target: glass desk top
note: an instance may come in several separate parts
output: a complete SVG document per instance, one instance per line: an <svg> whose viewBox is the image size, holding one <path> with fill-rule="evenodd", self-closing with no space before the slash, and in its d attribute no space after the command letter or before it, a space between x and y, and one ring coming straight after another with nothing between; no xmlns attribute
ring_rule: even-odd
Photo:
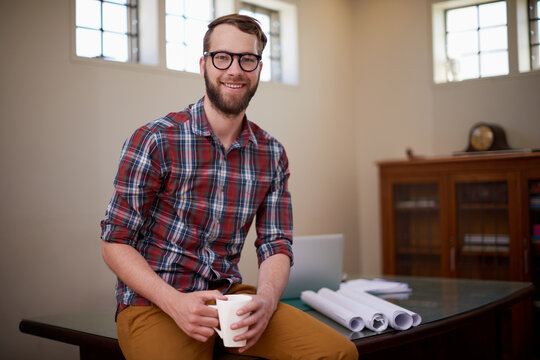
<svg viewBox="0 0 540 360"><path fill-rule="evenodd" d="M495 281L441 278L401 276L383 276L378 278L408 283L412 289L411 293L392 294L394 298L384 298L388 301L419 314L422 318L422 325L463 314L503 300L521 292L532 292L532 284L528 282ZM353 332L314 310L299 300L287 300L286 302L297 307L301 308L314 317L332 327L352 340L363 338L380 334L367 329L357 332ZM389 327L384 333L397 331Z"/></svg>
<svg viewBox="0 0 540 360"><path fill-rule="evenodd" d="M422 325L469 312L523 293L532 293L533 287L531 283L525 282L491 281L400 276L383 276L384 279L405 282L412 288L412 293L398 294L403 298L391 299L385 299L421 315ZM100 309L84 312L44 316L25 319L31 321L113 339L117 339L114 317L115 309ZM287 300L286 302L303 310L312 316L332 327L352 340L373 336L379 334L366 329L360 332L352 332L323 315L311 309L298 299L296 300ZM388 329L382 333L396 331L392 329Z"/></svg>

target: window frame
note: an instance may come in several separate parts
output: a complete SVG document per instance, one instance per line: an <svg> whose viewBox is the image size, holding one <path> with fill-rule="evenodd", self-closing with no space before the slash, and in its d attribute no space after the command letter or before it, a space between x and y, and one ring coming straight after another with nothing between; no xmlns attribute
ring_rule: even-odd
<svg viewBox="0 0 540 360"><path fill-rule="evenodd" d="M536 71L540 70L540 16L538 15L540 12L540 0L528 0L528 12L529 43L530 65L530 71ZM532 34L536 32L537 41L534 42ZM538 54L536 58L535 59L535 54ZM533 15L535 12L536 16ZM536 26L536 31L535 28L535 24Z"/></svg>
<svg viewBox="0 0 540 360"><path fill-rule="evenodd" d="M445 53L449 68L446 73L446 81L448 82L487 78L498 76L505 76L509 74L510 70L508 65L508 72L504 74L489 75L482 75L482 56L491 53L505 53L508 63L509 61L508 26L508 1L504 0L496 0L487 2L465 5L461 6L451 7L444 9ZM476 29L471 29L466 31L474 31L476 35L478 43L477 50L468 55L476 56L477 60L476 68L478 76L461 79L455 79L455 75L453 69L452 69L455 64L451 63L453 59L449 57L448 47L449 45L449 35L462 32L460 31L449 32L447 20L449 11L464 9L469 8L476 8L477 20L477 24ZM504 3L506 7L506 24L490 26L481 26L479 19L480 17L480 7L497 3ZM495 28L502 28L503 26L507 36L506 49L488 50L481 50L481 31L486 29ZM448 74L452 72L452 76Z"/></svg>
<svg viewBox="0 0 540 360"><path fill-rule="evenodd" d="M76 50L77 45L76 36L76 0L70 0L70 15L69 25L71 62L79 63L110 66L137 71L150 71L165 72L172 76L177 76L192 79L200 75L188 71L168 69L166 62L166 45L165 0L138 0L138 62L126 62L106 60L100 57L90 57L78 56ZM298 51L298 17L296 5L283 0L214 0L214 18L239 11L240 1L262 5L279 12L281 25L281 80L277 84L296 86L299 82Z"/></svg>
<svg viewBox="0 0 540 360"><path fill-rule="evenodd" d="M125 4L107 0L93 0L100 4L100 11L99 28L80 26L78 25L76 20L77 14L77 0L73 0L74 12L73 19L74 27L74 48L75 56L82 58L93 59L100 59L106 61L121 63L139 63L140 59L139 48L139 7L138 0L126 0ZM127 32L120 32L105 30L103 24L103 7L104 3L126 7L127 17ZM86 29L100 32L100 55L92 57L77 54L77 29ZM104 55L104 35L108 33L125 35L127 38L127 60L123 61L108 57Z"/></svg>
<svg viewBox="0 0 540 360"><path fill-rule="evenodd" d="M475 81L480 81L487 79L502 79L520 76L536 76L540 75L540 69L533 69L532 66L530 39L529 4L529 0L506 0L507 6L507 23L508 45L509 73L506 75L468 79L459 81L447 81L447 74L448 68L446 55L445 24L444 11L448 9L486 3L494 2L494 0L429 0L428 7L431 12L431 59L432 81L434 85L453 84Z"/></svg>
<svg viewBox="0 0 540 360"><path fill-rule="evenodd" d="M196 72L194 68L193 71L189 70L189 66L187 66L185 60L189 59L188 58L187 51L189 45L186 40L188 36L186 30L188 30L186 24L188 20L195 21L207 21L202 19L190 17L186 15L186 8L185 1L183 2L184 6L183 13L182 15L167 13L166 4L168 0L164 0L165 9L164 10L163 15L165 27L164 41L165 43L165 58L164 60L166 69L173 71L181 71L191 73L198 73L198 66ZM183 18L184 33L184 37L181 42L172 42L167 39L167 16L175 17L179 17ZM174 44L183 46L185 51L184 56L184 65L182 69L178 68L170 67L168 63L168 53L169 44ZM207 22L207 25L216 18L216 0L211 0L212 12L210 18ZM202 44L203 40L201 37L200 42L200 54L202 57Z"/></svg>
<svg viewBox="0 0 540 360"><path fill-rule="evenodd" d="M270 79L267 81L278 82L282 81L281 34L281 20L279 11L248 2L242 1L238 10L239 14L243 10L256 14L261 14L269 17L270 23L270 27L269 31L264 33L268 39L265 51L269 51L270 64L265 64L266 66L270 66Z"/></svg>

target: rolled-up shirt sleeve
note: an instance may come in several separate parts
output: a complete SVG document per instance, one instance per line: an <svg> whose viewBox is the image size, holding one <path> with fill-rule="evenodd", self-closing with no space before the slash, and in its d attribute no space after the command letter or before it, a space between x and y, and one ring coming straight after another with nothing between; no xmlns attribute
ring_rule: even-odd
<svg viewBox="0 0 540 360"><path fill-rule="evenodd" d="M269 190L259 208L257 212L257 216L256 227L258 236L255 244L257 249L257 256L259 265L270 256L281 253L287 255L293 264L292 242L293 222L291 196L288 187L288 180L290 175L288 160L284 149L280 147L280 155L277 163L276 172Z"/></svg>
<svg viewBox="0 0 540 360"><path fill-rule="evenodd" d="M135 247L141 229L147 220L149 210L161 185L162 171L162 159L155 134L144 127L137 130L123 145L119 166L114 182L114 193L106 211L105 216L101 223L101 237L104 241L116 243L128 244Z"/></svg>

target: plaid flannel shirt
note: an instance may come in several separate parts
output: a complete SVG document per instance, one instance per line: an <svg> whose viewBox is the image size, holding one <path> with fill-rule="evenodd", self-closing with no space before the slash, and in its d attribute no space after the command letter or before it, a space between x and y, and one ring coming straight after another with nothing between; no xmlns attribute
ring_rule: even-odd
<svg viewBox="0 0 540 360"><path fill-rule="evenodd" d="M158 275L179 291L186 292L210 289L212 284L226 282L228 286L242 281L238 264L246 236L255 216L257 236L255 243L259 264L267 258L278 253L286 254L292 259L292 215L291 200L287 185L289 174L287 156L281 144L258 126L244 118L242 133L227 152L208 126L202 99L179 112L171 113L136 130L123 146L119 168L114 182L115 190L101 225L102 231L101 237L104 241L131 245L139 251ZM137 294L118 279L116 293L119 309L129 305L150 305L149 301Z"/></svg>

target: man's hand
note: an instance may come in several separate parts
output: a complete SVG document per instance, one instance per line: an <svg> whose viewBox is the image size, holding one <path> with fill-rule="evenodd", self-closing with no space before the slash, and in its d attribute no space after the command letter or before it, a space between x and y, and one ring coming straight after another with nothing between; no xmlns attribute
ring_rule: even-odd
<svg viewBox="0 0 540 360"><path fill-rule="evenodd" d="M176 323L187 335L198 341L205 342L214 334L214 327L218 327L218 310L206 305L206 301L219 299L226 300L226 297L216 290L210 291L200 291L189 293L183 293L179 292L173 297L167 301L167 305L162 308Z"/></svg>
<svg viewBox="0 0 540 360"><path fill-rule="evenodd" d="M253 300L238 310L238 315L242 315L246 313L251 312L250 316L230 326L234 329L250 326L247 332L234 338L235 341L247 340L246 346L239 349L240 353L244 352L257 342L265 330L279 303L279 299L286 285L289 273L290 265L290 261L289 257L283 254L276 254L268 258L261 263L258 282L257 295L251 295Z"/></svg>
<svg viewBox="0 0 540 360"><path fill-rule="evenodd" d="M251 295L253 300L238 310L237 314L240 315L251 312L251 315L240 321L231 325L232 330L248 326L250 327L247 332L234 338L235 341L247 340L246 346L239 349L240 354L241 353L253 346L259 339L265 330L272 316L277 308L277 302L271 297L260 295Z"/></svg>
<svg viewBox="0 0 540 360"><path fill-rule="evenodd" d="M214 332L213 328L218 326L218 317L217 310L206 305L206 301L217 299L227 299L217 290L188 293L182 293L178 291L158 276L139 252L130 245L109 243L102 241L102 248L103 257L106 263L120 279L136 292L156 305L171 317L182 330L189 336L197 340L205 342Z"/></svg>

